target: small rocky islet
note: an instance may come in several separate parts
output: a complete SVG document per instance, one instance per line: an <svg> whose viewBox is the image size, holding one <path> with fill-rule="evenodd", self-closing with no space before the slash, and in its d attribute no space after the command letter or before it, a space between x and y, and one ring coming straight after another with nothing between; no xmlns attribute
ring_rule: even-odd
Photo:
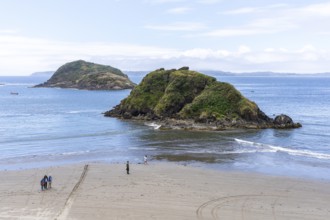
<svg viewBox="0 0 330 220"><path fill-rule="evenodd" d="M214 78L195 71L191 71L188 67L183 67L177 70L176 69L166 70L162 68L151 72L145 76L140 84L133 88L129 96L121 101L119 105L104 113L105 116L114 117L122 119L141 120L153 122L157 123L161 129L211 130L244 129L249 128L254 129L277 128L281 129L302 127L300 123L294 123L292 119L288 116L283 114L275 117L275 119L269 117L258 108L257 104L244 97L241 93L228 83L218 81Z"/></svg>
<svg viewBox="0 0 330 220"><path fill-rule="evenodd" d="M64 64L52 75L50 79L43 83L38 85L34 86L35 88L42 87L70 88L86 90L113 90L128 89L132 89L135 85L128 77L128 76L118 69L110 66L92 63L80 60Z"/></svg>

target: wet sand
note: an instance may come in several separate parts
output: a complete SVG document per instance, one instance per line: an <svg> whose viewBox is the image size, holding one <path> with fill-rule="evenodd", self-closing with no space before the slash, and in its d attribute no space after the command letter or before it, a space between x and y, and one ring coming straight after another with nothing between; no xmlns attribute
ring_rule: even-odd
<svg viewBox="0 0 330 220"><path fill-rule="evenodd" d="M82 164L15 171L0 171L0 219L94 219L145 219L189 219L268 220L296 219L303 220L330 219L330 182L326 182L246 173L208 170L166 163L148 165L138 164L130 164L130 175L126 175L125 164ZM52 189L41 192L40 181L44 174L52 175L53 179Z"/></svg>

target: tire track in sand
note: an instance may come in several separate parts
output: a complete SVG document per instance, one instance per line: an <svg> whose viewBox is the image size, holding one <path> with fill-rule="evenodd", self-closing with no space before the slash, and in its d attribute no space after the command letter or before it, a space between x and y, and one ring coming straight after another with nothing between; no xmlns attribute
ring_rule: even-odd
<svg viewBox="0 0 330 220"><path fill-rule="evenodd" d="M229 204L234 203L242 202L240 203L242 203L239 209L240 209L240 215L241 213L240 219L244 220L245 218L245 213L246 205L249 204L248 200L252 201L256 199L267 204L267 200L271 200L274 201L270 203L271 209L271 214L274 220L276 220L276 216L275 207L277 202L277 200L284 196L270 195L250 194L252 195L237 195L222 197L216 199L210 200L200 205L196 211L197 218L201 220L206 218L202 214L211 214L212 219L221 219L220 214L219 212L222 207L227 206L232 206ZM205 213L206 209L210 209L208 210L210 211ZM211 217L209 216L207 218L208 219Z"/></svg>
<svg viewBox="0 0 330 220"><path fill-rule="evenodd" d="M88 168L89 165L87 163L84 167L84 169L78 181L72 190L67 199L62 210L61 211L57 216L55 219L56 220L67 219L67 217L72 206L74 201L75 195L75 193L78 189L81 183L82 183L86 176Z"/></svg>

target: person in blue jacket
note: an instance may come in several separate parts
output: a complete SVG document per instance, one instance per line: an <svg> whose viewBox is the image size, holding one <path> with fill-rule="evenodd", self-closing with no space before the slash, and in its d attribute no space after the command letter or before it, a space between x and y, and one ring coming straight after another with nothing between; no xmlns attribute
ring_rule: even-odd
<svg viewBox="0 0 330 220"><path fill-rule="evenodd" d="M41 187L41 191L45 190L44 189L45 184L45 180L43 177L40 182Z"/></svg>

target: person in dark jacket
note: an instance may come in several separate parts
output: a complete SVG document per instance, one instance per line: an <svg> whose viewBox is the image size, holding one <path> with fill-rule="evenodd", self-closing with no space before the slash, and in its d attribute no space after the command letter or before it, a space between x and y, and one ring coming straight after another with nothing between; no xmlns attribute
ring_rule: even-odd
<svg viewBox="0 0 330 220"><path fill-rule="evenodd" d="M47 186L48 178L46 174L44 177L44 189L47 189Z"/></svg>
<svg viewBox="0 0 330 220"><path fill-rule="evenodd" d="M129 174L129 161L127 161L126 168L127 174Z"/></svg>

